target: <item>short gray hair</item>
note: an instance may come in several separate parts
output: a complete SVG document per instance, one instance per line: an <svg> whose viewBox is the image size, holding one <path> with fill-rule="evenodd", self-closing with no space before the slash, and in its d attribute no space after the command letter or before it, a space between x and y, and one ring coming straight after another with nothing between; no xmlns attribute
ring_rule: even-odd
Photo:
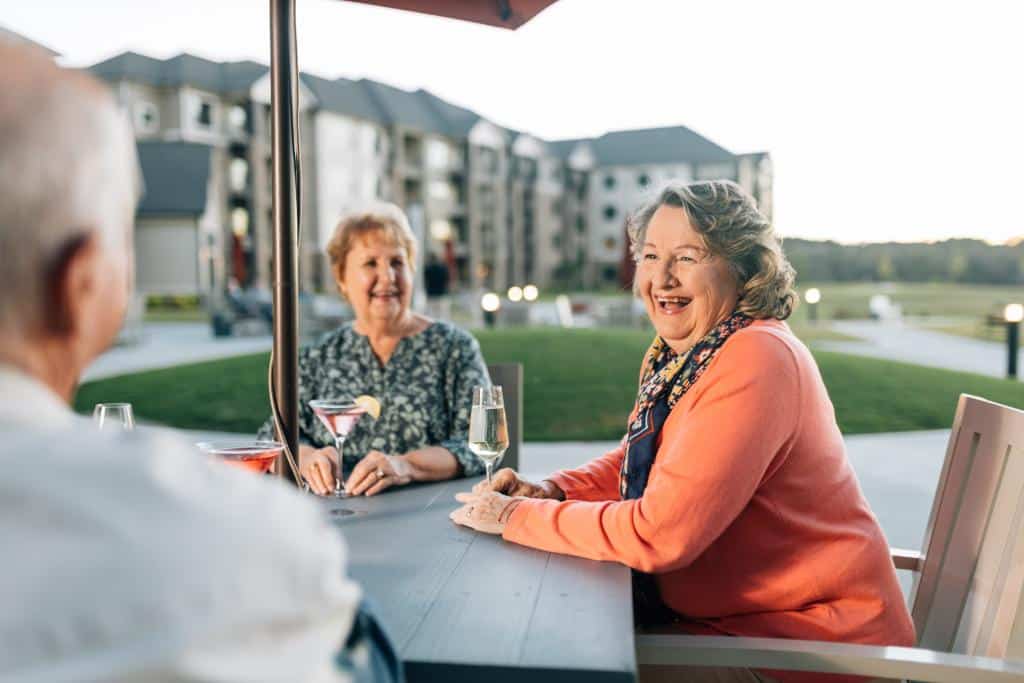
<svg viewBox="0 0 1024 683"><path fill-rule="evenodd" d="M666 185L655 199L641 208L631 217L628 227L631 251L635 259L639 259L648 225L655 212L663 205L684 208L694 230L699 233L712 254L727 259L740 287L738 311L756 319L774 319L784 320L790 316L798 300L794 287L795 272L783 253L780 240L776 235L769 220L758 210L754 199L735 182L724 180L687 183L676 181Z"/></svg>
<svg viewBox="0 0 1024 683"><path fill-rule="evenodd" d="M10 333L34 328L43 322L47 309L48 279L61 257L74 244L98 235L106 246L123 246L131 228L132 211L138 190L138 170L131 130L108 89L86 73L60 68L42 50L0 42L0 136L0 270L6 279L0 291L0 329Z"/></svg>

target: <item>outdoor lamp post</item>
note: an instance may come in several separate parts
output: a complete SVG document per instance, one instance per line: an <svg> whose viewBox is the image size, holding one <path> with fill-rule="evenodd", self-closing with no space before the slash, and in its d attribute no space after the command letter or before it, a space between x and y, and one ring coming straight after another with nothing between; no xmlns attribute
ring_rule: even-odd
<svg viewBox="0 0 1024 683"><path fill-rule="evenodd" d="M524 295L523 289L518 286L513 286L508 289L507 294L509 301L514 302L518 302L522 300Z"/></svg>
<svg viewBox="0 0 1024 683"><path fill-rule="evenodd" d="M821 293L819 289L815 288L810 288L805 293L805 300L809 307L808 312L809 319L811 323L816 323L818 319L818 304L821 299Z"/></svg>
<svg viewBox="0 0 1024 683"><path fill-rule="evenodd" d="M1007 378L1012 379L1017 379L1017 365L1019 342L1019 332L1021 320L1024 320L1024 305L1017 303L1006 305L1004 312L1004 319L1007 331Z"/></svg>
<svg viewBox="0 0 1024 683"><path fill-rule="evenodd" d="M537 300L539 295L539 291L537 287L532 284L527 284L523 289L523 295L526 301L532 302Z"/></svg>
<svg viewBox="0 0 1024 683"><path fill-rule="evenodd" d="M501 303L500 298L496 293L492 292L485 293L481 300L481 306L484 312L483 314L485 326L492 329L495 325L496 313L500 308Z"/></svg>

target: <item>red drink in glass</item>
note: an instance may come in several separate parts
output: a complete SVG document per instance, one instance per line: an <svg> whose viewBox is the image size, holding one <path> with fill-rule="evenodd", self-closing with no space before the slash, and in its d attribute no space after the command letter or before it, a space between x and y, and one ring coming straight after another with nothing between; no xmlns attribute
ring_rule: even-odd
<svg viewBox="0 0 1024 683"><path fill-rule="evenodd" d="M204 452L217 457L229 464L253 472L263 474L268 473L276 458L283 452L284 446L278 442L266 441L253 441L251 442L226 442L204 443L197 444Z"/></svg>

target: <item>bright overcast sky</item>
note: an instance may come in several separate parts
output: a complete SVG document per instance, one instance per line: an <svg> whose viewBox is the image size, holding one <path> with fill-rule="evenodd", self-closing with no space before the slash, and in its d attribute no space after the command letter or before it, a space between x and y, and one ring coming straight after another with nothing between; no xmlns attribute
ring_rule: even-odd
<svg viewBox="0 0 1024 683"><path fill-rule="evenodd" d="M1024 39L1024 3L1013 0L852 0L848 1L680 0L561 0L517 33L333 0L299 0L300 67L323 76L370 77L409 89L423 87L503 124L550 138L590 136L617 129L685 124L734 152L769 150L775 159L775 220L783 235L844 241L931 240L963 235L999 242L1024 234L1024 131ZM0 23L62 52L67 64L86 65L128 49L163 58L185 51L216 60L253 59L268 62L268 3L258 0L0 0Z"/></svg>

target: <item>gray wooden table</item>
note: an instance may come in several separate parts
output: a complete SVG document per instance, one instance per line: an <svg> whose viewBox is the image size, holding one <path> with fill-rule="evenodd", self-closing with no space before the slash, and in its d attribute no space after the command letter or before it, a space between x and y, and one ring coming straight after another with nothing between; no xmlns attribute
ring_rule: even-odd
<svg viewBox="0 0 1024 683"><path fill-rule="evenodd" d="M324 499L349 546L350 572L372 599L405 664L408 681L525 682L634 681L636 669L629 570L624 566L541 552L454 525L447 516L458 505L453 498L455 492L468 490L476 480L460 480L397 489L371 498ZM343 507L356 512L342 517L336 513Z"/></svg>

